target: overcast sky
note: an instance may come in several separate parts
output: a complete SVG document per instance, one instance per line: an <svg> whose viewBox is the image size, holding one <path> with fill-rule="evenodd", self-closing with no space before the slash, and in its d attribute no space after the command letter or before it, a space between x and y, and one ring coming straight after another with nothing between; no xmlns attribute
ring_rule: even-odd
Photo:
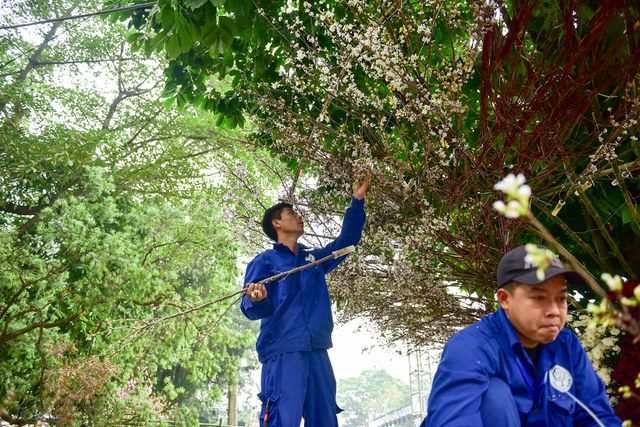
<svg viewBox="0 0 640 427"><path fill-rule="evenodd" d="M381 345L376 338L377 332L374 326L369 326L365 320L357 320L344 325L336 324L333 333L333 342L334 346L329 352L335 375L337 380L357 376L360 372L370 369L379 369L386 370L389 374L409 385L409 366L406 354L398 354L399 347L394 349Z"/></svg>

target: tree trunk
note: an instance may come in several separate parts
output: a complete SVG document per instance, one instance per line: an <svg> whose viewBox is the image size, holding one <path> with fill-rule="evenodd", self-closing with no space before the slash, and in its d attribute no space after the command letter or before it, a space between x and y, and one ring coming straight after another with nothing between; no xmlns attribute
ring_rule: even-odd
<svg viewBox="0 0 640 427"><path fill-rule="evenodd" d="M237 396L238 388L237 381L232 382L234 383L228 385L228 419L227 424L230 426L237 426Z"/></svg>

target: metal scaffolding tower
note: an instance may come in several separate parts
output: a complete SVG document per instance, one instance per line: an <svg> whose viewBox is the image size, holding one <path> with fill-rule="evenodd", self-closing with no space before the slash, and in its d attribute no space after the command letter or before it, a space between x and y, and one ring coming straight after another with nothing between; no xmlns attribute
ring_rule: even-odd
<svg viewBox="0 0 640 427"><path fill-rule="evenodd" d="M433 377L433 372L438 362L435 357L430 353L434 350L425 350L415 349L408 352L409 361L411 405L413 425L418 427L426 415L427 411L427 403Z"/></svg>

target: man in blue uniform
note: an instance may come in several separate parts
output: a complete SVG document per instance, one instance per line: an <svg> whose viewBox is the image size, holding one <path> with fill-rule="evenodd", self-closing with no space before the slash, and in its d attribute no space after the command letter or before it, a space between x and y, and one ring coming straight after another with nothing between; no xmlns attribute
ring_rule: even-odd
<svg viewBox="0 0 640 427"><path fill-rule="evenodd" d="M260 332L256 346L262 369L260 398L262 402L260 417L260 426L299 427L302 417L307 427L337 427L336 382L327 352L332 345L331 336L333 325L330 301L325 276L345 258L332 259L265 285L257 284L263 279L324 257L335 251L359 242L365 222L364 195L368 187L370 179L368 175L355 189L351 203L345 214L340 235L324 248L312 249L298 243L298 239L304 232L304 225L301 217L286 203L279 203L265 211L262 224L265 234L275 241L273 248L258 255L248 265L245 276L245 285L247 290L242 299L241 310L250 320L261 319Z"/></svg>
<svg viewBox="0 0 640 427"><path fill-rule="evenodd" d="M594 418L567 394L552 387L552 381L559 372L564 374L564 385L572 384L568 392L582 402L606 427L621 426L621 421L613 411L603 385L575 334L564 327L567 314L567 281L573 284L584 284L582 277L567 268L556 258L546 270L543 279L538 278L535 267L528 261L525 246L520 246L509 252L502 258L497 271L497 299L500 306L497 311L455 334L446 344L434 380L428 403L428 414L421 426L434 427L444 426L487 427L599 426Z"/></svg>

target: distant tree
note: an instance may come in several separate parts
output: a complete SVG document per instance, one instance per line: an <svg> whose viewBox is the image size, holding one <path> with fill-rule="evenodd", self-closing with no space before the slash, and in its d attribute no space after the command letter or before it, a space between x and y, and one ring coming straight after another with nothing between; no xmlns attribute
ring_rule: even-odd
<svg viewBox="0 0 640 427"><path fill-rule="evenodd" d="M367 426L370 419L410 404L410 393L409 386L396 379L383 370L376 369L362 371L358 376L338 381L337 389L338 403L344 411L341 415L343 427L360 427Z"/></svg>

